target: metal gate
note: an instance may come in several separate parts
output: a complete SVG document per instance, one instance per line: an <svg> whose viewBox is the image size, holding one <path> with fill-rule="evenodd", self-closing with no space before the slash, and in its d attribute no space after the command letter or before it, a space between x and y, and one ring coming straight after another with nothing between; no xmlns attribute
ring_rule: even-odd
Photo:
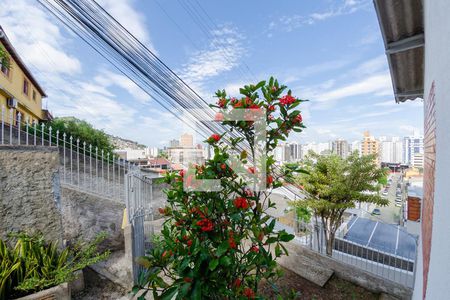
<svg viewBox="0 0 450 300"><path fill-rule="evenodd" d="M128 221L131 226L132 247L133 279L136 284L141 268L136 262L136 258L140 257L145 255L145 251L150 247L150 235L152 234L152 230L150 226L146 226L146 222L153 221L153 209L152 205L153 201L153 190L152 181L141 174L140 171L132 171L127 174L125 187L126 193L126 205L128 217Z"/></svg>

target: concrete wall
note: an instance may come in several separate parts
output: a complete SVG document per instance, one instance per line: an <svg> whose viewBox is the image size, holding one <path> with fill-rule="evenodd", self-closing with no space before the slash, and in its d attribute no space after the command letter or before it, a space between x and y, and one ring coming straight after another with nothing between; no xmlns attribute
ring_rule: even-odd
<svg viewBox="0 0 450 300"><path fill-rule="evenodd" d="M449 131L450 127L450 102L448 98L450 94L450 58L449 54L450 44L450 20L448 16L450 11L450 0L424 0L425 41L425 85L424 89L425 107L431 102L431 91L434 83L434 95L436 128L435 133L435 170L428 176L424 176L425 198L421 217L431 219L422 230L422 238L423 252L419 251L418 267L413 299L424 299L448 299L450 292L450 240L448 236L450 229L450 221L449 217L450 207L450 187L449 183L450 173L450 135ZM434 193L432 198L427 198L427 184L434 178ZM425 174L431 165L425 164ZM426 108L425 111L425 120L429 119ZM426 209L427 204L431 206Z"/></svg>
<svg viewBox="0 0 450 300"><path fill-rule="evenodd" d="M123 212L125 207L125 204L114 201L91 194L79 191L63 185L61 191L61 199L63 220L64 240L72 241L80 239L86 241L92 240L99 233L103 231L107 233L108 237L103 246L111 250L120 250L124 248L124 243L122 229Z"/></svg>
<svg viewBox="0 0 450 300"><path fill-rule="evenodd" d="M41 232L47 240L61 240L62 234L61 216L59 212L58 206L60 190L59 189L59 177L58 172L59 160L57 148L40 147L0 146L0 238L4 238L9 232L26 231L32 233Z"/></svg>

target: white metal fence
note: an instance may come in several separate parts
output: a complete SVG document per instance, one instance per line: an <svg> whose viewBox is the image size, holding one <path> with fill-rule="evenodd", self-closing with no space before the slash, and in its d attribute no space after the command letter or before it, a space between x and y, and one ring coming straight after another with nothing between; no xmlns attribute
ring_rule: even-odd
<svg viewBox="0 0 450 300"><path fill-rule="evenodd" d="M353 237L351 239L346 236L346 231L343 230L337 233L333 247L332 258L342 262L359 268L386 279L396 282L409 288L413 288L416 266L417 248L403 250L401 254L396 253L394 249L388 245L384 245L380 243L372 245L368 245L367 241L363 241ZM290 231L295 234L295 242L305 247L307 247L323 255L326 255L326 242L324 236L323 226L319 223L312 222L308 223L300 221L295 221L293 227L282 225L277 225L278 229L285 227L290 227ZM416 239L411 236L410 239Z"/></svg>
<svg viewBox="0 0 450 300"><path fill-rule="evenodd" d="M138 168L135 164L119 158L111 153L93 146L85 142L55 130L51 127L47 127L45 124L29 123L27 119L23 121L20 112L14 113L13 109L7 109L2 106L0 114L0 145L35 146L41 146L58 147L60 154L60 177L62 183L74 188L114 200L124 202L125 200L125 177L127 173Z"/></svg>
<svg viewBox="0 0 450 300"><path fill-rule="evenodd" d="M135 283L137 283L138 277L143 268L136 263L136 258L144 256L147 248L148 250L151 246L151 237L153 232L153 228L150 222L153 221L153 206L154 202L153 195L153 184L152 180L146 178L138 172L129 172L126 176L126 206L128 214L128 220L132 230L132 244L133 278Z"/></svg>

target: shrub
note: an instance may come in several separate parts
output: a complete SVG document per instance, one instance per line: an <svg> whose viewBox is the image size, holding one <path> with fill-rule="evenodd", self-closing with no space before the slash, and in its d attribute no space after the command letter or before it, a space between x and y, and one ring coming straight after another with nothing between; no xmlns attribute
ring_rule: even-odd
<svg viewBox="0 0 450 300"><path fill-rule="evenodd" d="M278 274L276 266L276 258L287 252L282 243L290 241L294 236L283 231L274 231L275 220L267 214L266 209L276 207L270 199L270 189L282 186L281 176L274 173L274 162L273 155L266 156L262 161L250 164L249 155L254 159L258 140L255 143L255 125L253 121L229 121L225 119L222 123L230 126L230 132L222 134L214 134L206 141L214 150L214 157L206 161L205 165L196 166L195 176L184 171L177 173L171 172L166 174L165 181L171 186L166 192L168 200L168 206L159 210L167 218L163 226L161 238L147 256L139 258L139 263L146 269L140 274L138 285L132 290L136 293L143 289L143 294L152 291L155 298L162 299L190 299L255 298L258 294L258 283L263 279L275 278ZM290 91L285 94L286 87L271 78L267 84L264 80L256 85L246 86L239 91L244 96L238 99L228 97L224 90L216 93L219 100L214 107L222 109L219 119L236 109L249 108L258 113L264 112L261 108L265 109L267 125L266 148L271 155L280 140L286 140L291 130L300 132L304 126L299 110L293 110L303 101L292 96ZM240 176L227 163L232 158L247 166L249 175L257 174L265 170L267 190L252 190L249 176ZM195 179L219 179L221 190L201 192L183 188L183 182L191 182L195 185ZM283 176L296 169L285 168ZM233 131L239 132L244 138L236 137ZM241 148L248 144L249 153Z"/></svg>
<svg viewBox="0 0 450 300"><path fill-rule="evenodd" d="M67 248L60 250L56 242L46 243L41 236L30 236L24 233L13 235L10 237L17 240L14 247L9 247L10 240L6 241L0 240L0 300L15 298L40 291L74 279L74 272L82 269L89 265L96 263L107 258L110 252L105 252L101 253L97 252L97 245L105 238L104 234L99 235L94 241L88 244L78 244L71 248Z"/></svg>

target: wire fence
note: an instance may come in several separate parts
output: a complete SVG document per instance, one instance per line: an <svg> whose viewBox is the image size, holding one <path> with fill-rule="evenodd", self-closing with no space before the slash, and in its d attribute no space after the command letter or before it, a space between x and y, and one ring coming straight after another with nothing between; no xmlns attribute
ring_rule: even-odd
<svg viewBox="0 0 450 300"><path fill-rule="evenodd" d="M414 285L414 281L416 269L417 247L416 241L413 236L405 235L400 238L397 236L396 243L387 242L383 242L383 236L374 238L373 231L369 240L365 239L359 239L349 228L346 223L343 223L336 235L332 248L332 258L339 261L359 268L383 278L400 284L412 289ZM327 242L325 238L324 228L322 224L314 221L307 223L300 220L294 220L293 226L289 226L281 224L276 224L276 229L280 230L284 229L289 232L295 234L294 242L308 248L321 254L329 256L326 251ZM373 239L380 240L374 242ZM379 233L383 235L383 231Z"/></svg>
<svg viewBox="0 0 450 300"><path fill-rule="evenodd" d="M58 147L60 155L60 175L61 183L77 189L91 193L117 201L125 202L125 175L132 170L137 170L138 166L133 163L119 158L112 153L99 148L73 137L52 128L44 123L39 124L35 122L31 123L27 119L23 121L21 113L16 111L12 108L8 109L2 106L0 116L0 145L31 146L35 146Z"/></svg>

